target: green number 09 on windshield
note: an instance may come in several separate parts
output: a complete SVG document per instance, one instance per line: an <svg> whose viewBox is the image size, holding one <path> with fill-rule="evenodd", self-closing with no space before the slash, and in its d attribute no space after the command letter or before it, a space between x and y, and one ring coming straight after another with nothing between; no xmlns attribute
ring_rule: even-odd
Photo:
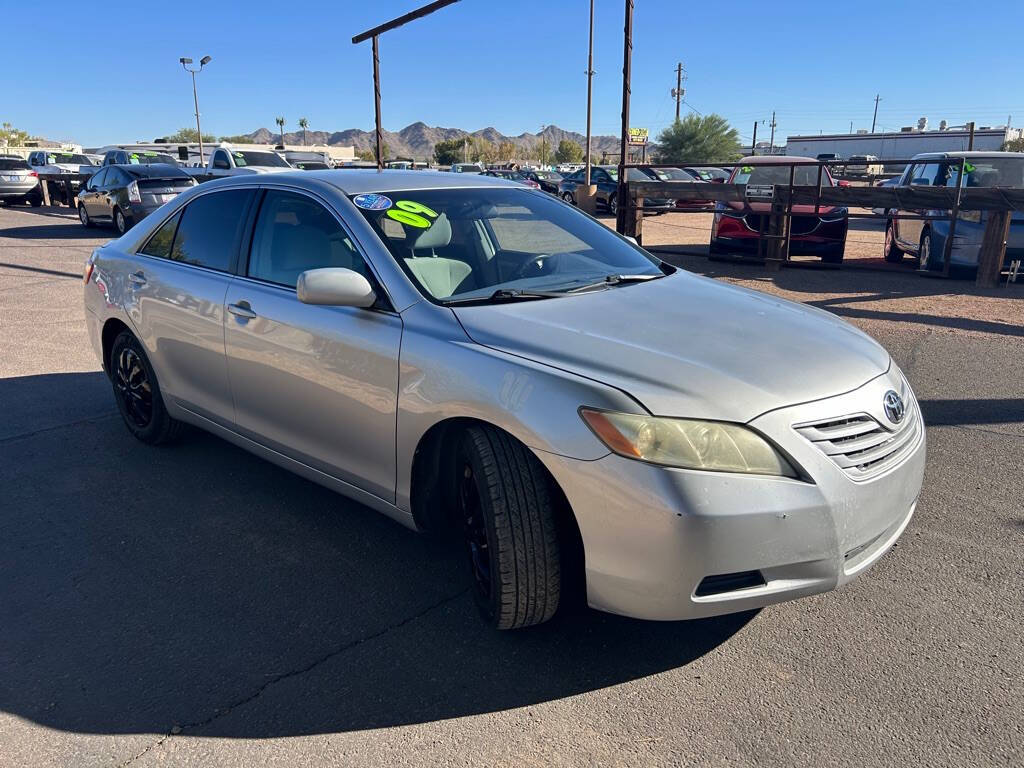
<svg viewBox="0 0 1024 768"><path fill-rule="evenodd" d="M395 206L387 211L387 216L403 224L419 228L429 228L432 222L430 220L438 217L438 213L423 204L414 201L404 200L395 201Z"/></svg>

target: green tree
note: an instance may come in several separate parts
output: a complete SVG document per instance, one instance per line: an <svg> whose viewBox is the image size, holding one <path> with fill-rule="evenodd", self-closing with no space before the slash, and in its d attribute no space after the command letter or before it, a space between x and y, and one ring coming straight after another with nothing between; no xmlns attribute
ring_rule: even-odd
<svg viewBox="0 0 1024 768"><path fill-rule="evenodd" d="M284 143L284 135L283 130L285 123L285 119L282 115L275 118L275 123L278 125L280 134L280 143L283 147Z"/></svg>
<svg viewBox="0 0 1024 768"><path fill-rule="evenodd" d="M434 147L433 154L435 161L440 165L451 165L460 161L463 156L463 152L464 138L454 138L447 140L443 140L436 143Z"/></svg>
<svg viewBox="0 0 1024 768"><path fill-rule="evenodd" d="M301 116L298 121L298 126L302 129L303 137L303 145L305 146L307 142L307 130L309 126L309 122L307 118Z"/></svg>
<svg viewBox="0 0 1024 768"><path fill-rule="evenodd" d="M497 148L497 152L498 160L506 163L512 160L516 154L516 146L511 142L506 141L500 143Z"/></svg>
<svg viewBox="0 0 1024 768"><path fill-rule="evenodd" d="M251 143L252 139L251 136L244 134L238 135L228 135L220 137L220 141L230 143ZM208 138L204 136L204 141L208 141L213 142L213 137Z"/></svg>
<svg viewBox="0 0 1024 768"><path fill-rule="evenodd" d="M1015 152L1024 152L1024 137L1004 142L1001 148L1002 151Z"/></svg>
<svg viewBox="0 0 1024 768"><path fill-rule="evenodd" d="M197 129L187 128L183 128L172 134L166 137L167 142L174 143L197 143L199 135ZM203 134L203 142L214 143L216 140L215 136L211 134ZM245 138L248 142L248 137Z"/></svg>
<svg viewBox="0 0 1024 768"><path fill-rule="evenodd" d="M562 139L559 144L554 155L555 162L560 163L580 163L583 159L584 153L582 147L574 141L567 139Z"/></svg>
<svg viewBox="0 0 1024 768"><path fill-rule="evenodd" d="M23 146L26 140L30 138L29 132L14 128L10 122L3 122L0 126L0 141L4 142L7 146Z"/></svg>
<svg viewBox="0 0 1024 768"><path fill-rule="evenodd" d="M371 162L375 160L374 154L374 150L370 149L366 149L364 150L356 150L355 154L358 159L362 161L366 161Z"/></svg>
<svg viewBox="0 0 1024 768"><path fill-rule="evenodd" d="M663 162L674 162L708 163L731 161L740 156L739 135L723 116L715 114L701 115L692 114L668 127L658 136L658 157Z"/></svg>

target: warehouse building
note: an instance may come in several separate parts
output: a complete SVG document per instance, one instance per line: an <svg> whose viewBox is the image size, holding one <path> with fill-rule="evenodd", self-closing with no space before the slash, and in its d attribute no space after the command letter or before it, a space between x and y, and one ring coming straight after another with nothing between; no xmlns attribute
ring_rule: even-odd
<svg viewBox="0 0 1024 768"><path fill-rule="evenodd" d="M843 159L858 155L874 155L882 161L908 159L920 153L962 151L968 149L970 131L963 126L947 128L943 120L938 130L927 130L927 121L923 117L916 128L906 128L898 132L869 133L865 131L849 134L787 136L786 154L792 156L804 156L813 158L823 154L834 154ZM1024 130L1005 126L993 127L980 127L975 130L973 149L981 151L999 151L1006 141L1022 138Z"/></svg>

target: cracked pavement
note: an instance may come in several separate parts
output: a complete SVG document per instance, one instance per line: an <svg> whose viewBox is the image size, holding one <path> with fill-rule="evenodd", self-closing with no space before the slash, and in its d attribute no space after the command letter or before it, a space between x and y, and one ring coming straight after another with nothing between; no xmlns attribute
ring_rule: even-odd
<svg viewBox="0 0 1024 768"><path fill-rule="evenodd" d="M150 449L130 440L85 335L78 274L91 248L111 235L103 230L83 230L65 210L0 209L0 484L0 766L667 765L998 765L1024 764L1021 540L1024 535L1024 354L1024 299L1018 285L1004 292L1006 326L943 313L941 327L930 325L916 275L788 270L776 274L676 255L671 260L722 279L817 303L846 317L884 343L909 376L928 422L929 464L919 510L896 548L865 576L842 590L749 614L690 623L643 623L587 611L571 613L533 631L490 633L476 618L458 553L203 433L190 433L178 446ZM963 284L931 281L937 302ZM910 287L916 309L901 316L898 296ZM840 280L846 300L827 291ZM878 313L866 296L884 297Z"/></svg>

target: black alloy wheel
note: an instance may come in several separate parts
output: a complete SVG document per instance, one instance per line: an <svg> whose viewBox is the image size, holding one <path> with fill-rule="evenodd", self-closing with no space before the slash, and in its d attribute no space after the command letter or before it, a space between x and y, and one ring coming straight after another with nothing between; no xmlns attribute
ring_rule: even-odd
<svg viewBox="0 0 1024 768"><path fill-rule="evenodd" d="M113 372L115 388L125 419L141 430L145 430L153 421L153 394L146 367L136 350L129 346L124 346L119 351Z"/></svg>

